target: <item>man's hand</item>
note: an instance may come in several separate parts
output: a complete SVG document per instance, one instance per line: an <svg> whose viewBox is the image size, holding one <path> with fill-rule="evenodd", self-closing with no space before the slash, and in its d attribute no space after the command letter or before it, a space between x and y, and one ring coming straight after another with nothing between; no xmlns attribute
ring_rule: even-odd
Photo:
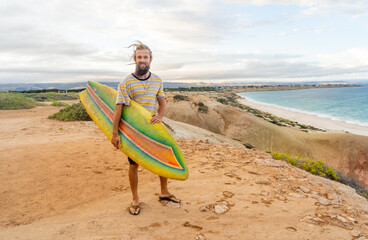
<svg viewBox="0 0 368 240"><path fill-rule="evenodd" d="M116 149L119 149L119 145L121 148L121 140L119 134L115 134L117 135L113 135L111 141L112 145L113 144Z"/></svg>
<svg viewBox="0 0 368 240"><path fill-rule="evenodd" d="M153 113L152 115L152 119L150 121L151 124L158 123L162 122L162 118L164 118L156 113Z"/></svg>

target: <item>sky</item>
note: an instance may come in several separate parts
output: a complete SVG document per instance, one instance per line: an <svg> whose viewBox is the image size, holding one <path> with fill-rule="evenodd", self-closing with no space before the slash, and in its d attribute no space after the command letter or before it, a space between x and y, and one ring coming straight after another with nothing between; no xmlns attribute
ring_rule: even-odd
<svg viewBox="0 0 368 240"><path fill-rule="evenodd" d="M165 81L174 82L205 82L212 83L235 82L292 82L315 81L345 81L368 80L368 0L179 0L106 0L102 1L70 0L0 0L0 83L43 83L47 82L120 81L128 74L134 71L134 67L130 45L140 40L151 48L153 55L151 70Z"/></svg>

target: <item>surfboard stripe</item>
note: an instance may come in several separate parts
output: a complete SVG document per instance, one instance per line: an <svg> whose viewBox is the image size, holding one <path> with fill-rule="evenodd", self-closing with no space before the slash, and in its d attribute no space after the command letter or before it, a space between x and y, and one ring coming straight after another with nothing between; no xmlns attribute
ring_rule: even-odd
<svg viewBox="0 0 368 240"><path fill-rule="evenodd" d="M123 136L140 148L143 151L157 161L165 165L178 169L183 169L183 168L178 161L171 147L163 144L155 140L148 137L137 130L128 123L122 119L119 125L119 129ZM87 84L87 91L91 97L106 116L112 124L114 112L93 90L89 84Z"/></svg>

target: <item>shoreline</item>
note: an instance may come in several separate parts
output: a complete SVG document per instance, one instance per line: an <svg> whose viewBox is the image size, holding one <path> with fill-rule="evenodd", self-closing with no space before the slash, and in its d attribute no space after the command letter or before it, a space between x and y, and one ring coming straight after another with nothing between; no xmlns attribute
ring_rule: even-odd
<svg viewBox="0 0 368 240"><path fill-rule="evenodd" d="M302 124L308 125L325 130L328 132L337 132L335 133L347 132L359 135L368 136L368 127L346 122L342 120L337 120L306 113L303 113L280 107L264 104L246 99L242 97L237 100L242 104L272 114L278 117L284 118L290 120L295 121Z"/></svg>

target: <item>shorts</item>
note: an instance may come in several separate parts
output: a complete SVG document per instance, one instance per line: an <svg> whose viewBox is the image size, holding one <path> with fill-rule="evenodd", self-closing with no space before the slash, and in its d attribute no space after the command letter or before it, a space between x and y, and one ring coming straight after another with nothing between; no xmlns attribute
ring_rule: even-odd
<svg viewBox="0 0 368 240"><path fill-rule="evenodd" d="M132 160L132 159L128 157L129 164L138 164Z"/></svg>

